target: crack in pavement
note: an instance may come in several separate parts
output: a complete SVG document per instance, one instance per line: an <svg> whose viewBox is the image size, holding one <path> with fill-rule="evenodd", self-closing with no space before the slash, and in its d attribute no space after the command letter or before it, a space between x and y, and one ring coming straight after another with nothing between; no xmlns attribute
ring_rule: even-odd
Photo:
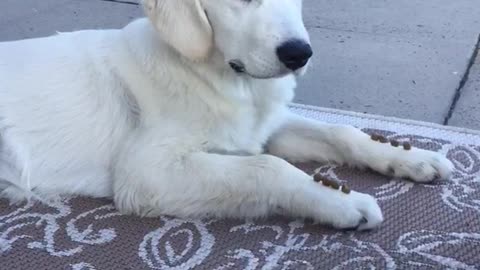
<svg viewBox="0 0 480 270"><path fill-rule="evenodd" d="M472 54L468 64L465 72L460 82L458 87L455 91L455 94L450 105L449 110L443 122L443 125L448 125L451 118L458 102L461 96L462 90L467 82L469 78L470 72L478 55L480 48L480 33L479 35Z"/></svg>
<svg viewBox="0 0 480 270"><path fill-rule="evenodd" d="M121 0L101 0L99 1L110 2L122 4L137 5L137 6L140 5L138 2L129 1Z"/></svg>

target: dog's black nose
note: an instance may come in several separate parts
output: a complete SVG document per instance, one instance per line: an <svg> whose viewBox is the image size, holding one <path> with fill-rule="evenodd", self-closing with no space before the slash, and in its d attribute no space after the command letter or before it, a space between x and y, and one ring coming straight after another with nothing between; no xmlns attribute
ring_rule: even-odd
<svg viewBox="0 0 480 270"><path fill-rule="evenodd" d="M290 40L280 45L277 49L277 54L280 61L288 68L293 71L301 68L305 66L313 54L311 46L304 41L295 39L294 40Z"/></svg>

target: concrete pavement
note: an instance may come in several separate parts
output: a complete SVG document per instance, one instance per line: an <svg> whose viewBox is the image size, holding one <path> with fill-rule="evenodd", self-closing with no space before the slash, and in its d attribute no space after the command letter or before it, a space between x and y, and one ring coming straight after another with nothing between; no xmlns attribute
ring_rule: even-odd
<svg viewBox="0 0 480 270"><path fill-rule="evenodd" d="M370 0L359 1L345 0L305 0L305 21L311 32L316 51L315 66L300 86L297 100L303 103L385 115L441 123L445 121L457 89L464 75L477 43L480 32L480 1L472 0L384 0L380 1Z"/></svg>
<svg viewBox="0 0 480 270"><path fill-rule="evenodd" d="M121 4L112 2L96 0L0 0L0 41L13 40L34 37L39 37L51 35L57 32L78 30L85 29L110 28L118 28L123 26L135 18L143 15L142 9L135 5Z"/></svg>
<svg viewBox="0 0 480 270"><path fill-rule="evenodd" d="M299 85L296 101L301 103L441 123L480 129L480 61L472 61L478 42L480 31L480 1L476 0L365 0L361 1L343 0L304 0L306 25L310 32L315 52L312 68ZM142 16L142 10L136 5L102 0L1 0L0 5L0 41L43 36L57 32L91 28L121 27L136 17Z"/></svg>
<svg viewBox="0 0 480 270"><path fill-rule="evenodd" d="M452 116L447 124L457 126L468 127L480 130L480 54L478 54L470 69L464 85L458 94L458 99L452 112Z"/></svg>

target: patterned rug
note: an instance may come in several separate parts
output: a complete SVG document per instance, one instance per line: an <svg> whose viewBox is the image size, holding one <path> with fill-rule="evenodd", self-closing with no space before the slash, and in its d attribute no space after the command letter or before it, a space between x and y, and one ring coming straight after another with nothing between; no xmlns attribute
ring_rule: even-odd
<svg viewBox="0 0 480 270"><path fill-rule="evenodd" d="M445 153L456 167L452 180L426 185L387 177L368 171L361 172L341 167L316 164L295 164L311 174L320 173L348 184L354 189L377 196L386 220L379 229L368 232L341 232L304 221L278 217L250 222L239 220L183 220L172 217L142 218L118 214L109 200L78 198L69 199L55 205L33 205L9 206L6 201L0 201L0 269L177 269L465 269L480 269L480 132L423 123L295 105L291 110L308 117L328 122L352 124L369 133L375 132L399 141L408 140L415 146Z"/></svg>

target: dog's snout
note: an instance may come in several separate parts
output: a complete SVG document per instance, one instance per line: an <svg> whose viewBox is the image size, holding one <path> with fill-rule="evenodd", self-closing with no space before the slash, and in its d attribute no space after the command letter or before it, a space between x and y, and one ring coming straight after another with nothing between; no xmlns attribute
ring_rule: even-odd
<svg viewBox="0 0 480 270"><path fill-rule="evenodd" d="M293 39L295 40L290 40L280 45L277 49L277 54L280 61L288 68L293 71L301 68L305 66L313 54L312 47L306 42L301 40Z"/></svg>

